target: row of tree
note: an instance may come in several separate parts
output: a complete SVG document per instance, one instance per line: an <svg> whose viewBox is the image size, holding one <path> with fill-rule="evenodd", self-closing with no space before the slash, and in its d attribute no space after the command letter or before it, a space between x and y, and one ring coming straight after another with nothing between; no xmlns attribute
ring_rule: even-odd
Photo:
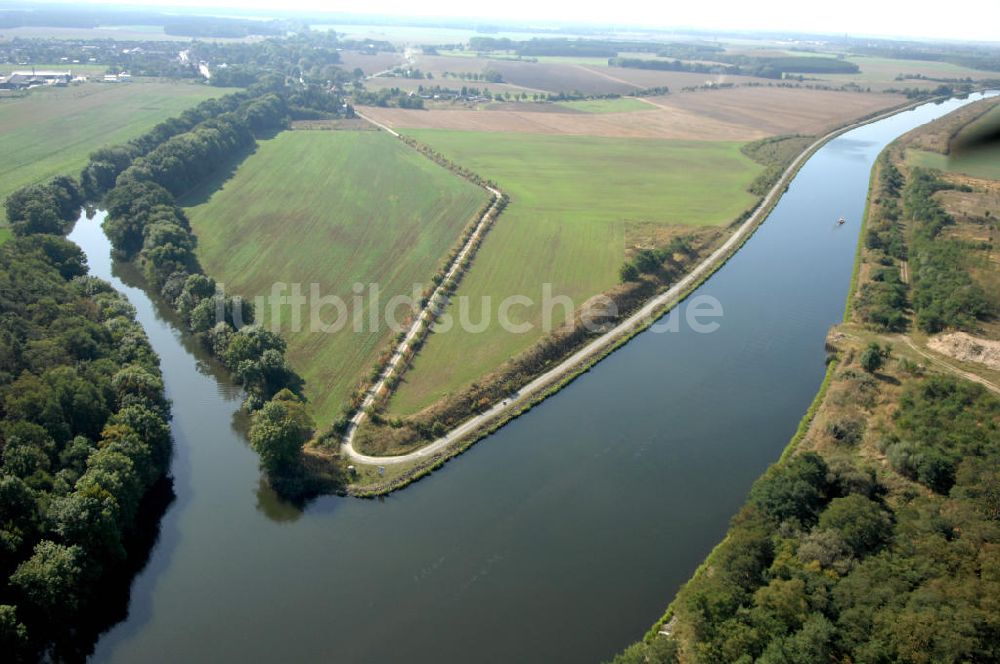
<svg viewBox="0 0 1000 664"><path fill-rule="evenodd" d="M905 178L893 162L888 153L883 153L876 166L878 176L875 195L870 203L865 226L864 242L872 263L870 278L863 282L854 301L854 309L861 321L879 331L886 332L901 332L907 328L909 319L907 311L909 305L907 285L902 281L899 262L907 259L908 255L902 220L902 211L899 201Z"/></svg>
<svg viewBox="0 0 1000 664"><path fill-rule="evenodd" d="M770 57L737 56L721 54L715 54L712 58L713 62L709 63L676 59L657 59L610 56L608 62L609 66L667 71L675 71L716 74L752 76L767 78L781 79L785 74L801 74L805 73L828 74L859 73L860 69L855 63L839 58L799 56Z"/></svg>
<svg viewBox="0 0 1000 664"><path fill-rule="evenodd" d="M240 92L227 95L220 98L207 100L173 118L168 119L136 138L122 145L100 148L90 155L88 163L81 173L80 180L81 187L87 200L94 201L100 200L116 183L118 176L130 166L134 160L145 155L174 136L187 132L206 120L234 111L253 97L254 92Z"/></svg>
<svg viewBox="0 0 1000 664"><path fill-rule="evenodd" d="M184 132L171 136L132 162L117 176L116 185L103 197L107 215L104 226L117 257L141 264L150 285L177 311L187 326L241 382L246 394L245 407L254 412L250 438L274 487L286 494L298 494L305 490L299 459L300 446L311 436L312 425L301 402L302 381L285 359L285 342L280 336L255 324L253 306L239 298L220 293L214 280L203 274L195 255L196 240L184 211L176 204L175 196L185 193L224 164L255 145L255 134L285 126L287 105L284 97L273 93L245 101L234 111L219 113ZM276 412L294 412L294 416L275 417ZM280 436L273 427L282 425ZM277 397L279 405L271 405Z"/></svg>
<svg viewBox="0 0 1000 664"><path fill-rule="evenodd" d="M54 660L82 659L92 643L78 628L93 619L92 612L102 600L104 584L128 559L127 543L141 524L137 516L151 488L165 475L170 456L169 405L165 397L157 359L128 302L103 281L88 276L83 253L55 229L16 237L0 248L0 484L0 650L7 661L35 660L44 651Z"/></svg>

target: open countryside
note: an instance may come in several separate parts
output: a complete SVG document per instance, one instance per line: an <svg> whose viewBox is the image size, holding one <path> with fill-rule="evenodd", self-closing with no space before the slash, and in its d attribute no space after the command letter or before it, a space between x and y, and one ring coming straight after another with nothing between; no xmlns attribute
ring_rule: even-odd
<svg viewBox="0 0 1000 664"><path fill-rule="evenodd" d="M89 154L97 148L124 143L201 101L226 94L224 89L167 82L134 82L127 84L89 83L81 87L55 88L38 91L24 98L0 99L0 151L4 156L0 168L0 200L19 188L63 174L78 174L86 164Z"/></svg>
<svg viewBox="0 0 1000 664"><path fill-rule="evenodd" d="M997 486L1000 448L1000 44L991 41L1000 9L966 0L936 14L899 1L812 17L770 0L752 6L725 0L718 7L578 6L570 23L549 6L474 8L463 19L436 0L408 6L389 0L390 17L339 13L302 5L186 9L169 0L164 8L18 6L0 9L0 645L3 662L276 661L676 664L754 664L990 662L1000 659Z"/></svg>
<svg viewBox="0 0 1000 664"><path fill-rule="evenodd" d="M488 297L493 303L520 292L540 301L540 284L551 284L553 294L569 296L577 305L617 283L619 269L635 239L631 232L649 227L724 225L734 220L756 200L746 189L762 168L740 152L739 143L621 139L411 130L406 133L499 184L513 199L500 222L484 242L476 261L456 294L476 304L475 320L479 320L478 304ZM456 328L446 334L432 335L390 407L394 414L409 414L472 381L530 345L541 335L541 306L516 309L517 322L532 322L536 331L525 335L506 332L495 321L483 333L468 333Z"/></svg>
<svg viewBox="0 0 1000 664"><path fill-rule="evenodd" d="M417 154L381 131L304 131L292 130L265 141L205 201L187 208L199 241L198 254L209 273L224 283L228 292L248 297L269 296L273 282L298 283L308 295L310 284L317 283L323 295L337 295L350 302L353 284L380 284L384 301L396 295L411 295L413 284L428 284L441 260L487 198L485 192ZM348 326L339 333L319 334L309 329L308 319L299 332L287 334L290 361L305 379L310 403L317 415L333 415L367 374L392 334L388 328L369 330L363 340ZM279 310L281 328L291 331L289 306ZM269 326L273 313L266 307L257 314ZM332 321L336 312L325 312Z"/></svg>

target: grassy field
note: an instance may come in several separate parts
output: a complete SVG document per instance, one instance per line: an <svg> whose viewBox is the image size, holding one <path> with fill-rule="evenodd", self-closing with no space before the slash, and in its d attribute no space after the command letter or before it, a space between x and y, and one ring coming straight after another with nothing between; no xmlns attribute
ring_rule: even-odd
<svg viewBox="0 0 1000 664"><path fill-rule="evenodd" d="M852 81L862 84L890 84L897 88L910 87L936 87L932 82L915 80L894 81L897 75L921 75L932 78L964 78L969 77L975 80L990 78L989 72L938 61L923 61L861 56L853 56L846 59L860 66L861 72L854 74L829 74L809 75L818 79L841 83Z"/></svg>
<svg viewBox="0 0 1000 664"><path fill-rule="evenodd" d="M18 188L59 175L78 175L92 151L102 146L122 143L141 134L156 124L206 99L224 94L230 90L186 83L137 82L121 85L90 83L79 86L35 90L24 97L0 100L0 194L0 202Z"/></svg>
<svg viewBox="0 0 1000 664"><path fill-rule="evenodd" d="M600 114L609 113L643 111L652 111L657 108L637 98L617 98L615 99L599 99L575 101L558 102L559 106L588 113L596 113Z"/></svg>
<svg viewBox="0 0 1000 664"><path fill-rule="evenodd" d="M207 273L224 283L228 292L251 297L270 293L273 282L300 283L307 297L312 283L318 284L321 296L338 295L351 306L353 284L380 283L382 304L396 294L410 295L414 283L427 283L463 228L487 199L485 193L382 132L360 131L288 131L261 142L257 152L240 164L232 178L222 183L207 183L208 198L185 201L199 243L198 254ZM392 333L384 326L355 333L350 325L334 333L310 332L309 306L303 308L301 331L294 331L288 306L279 310L282 334L289 344L288 357L307 382L306 389L315 413L329 423L361 377L367 375ZM268 308L258 309L258 320L270 323L273 314ZM336 310L328 306L322 314L328 324L337 317Z"/></svg>
<svg viewBox="0 0 1000 664"><path fill-rule="evenodd" d="M457 325L449 332L432 334L389 406L392 414L409 414L474 380L527 347L540 337L542 284L552 283L552 293L569 295L578 307L588 298L615 284L634 227L648 231L649 225L704 225L730 222L755 201L745 189L762 168L740 153L740 143L503 134L409 129L408 133L484 176L496 180L511 197L511 203L488 236L456 295L469 297L468 318L472 323L482 320L482 297L491 297L492 322L483 333L464 332ZM504 297L520 293L536 301L534 306L513 308L510 319L537 324L529 334L506 333L496 323L498 305Z"/></svg>

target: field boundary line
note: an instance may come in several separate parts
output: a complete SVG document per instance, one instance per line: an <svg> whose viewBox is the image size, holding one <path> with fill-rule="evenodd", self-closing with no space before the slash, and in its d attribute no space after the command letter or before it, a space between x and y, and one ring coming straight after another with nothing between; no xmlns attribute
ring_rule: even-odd
<svg viewBox="0 0 1000 664"><path fill-rule="evenodd" d="M359 453L352 447L357 430L366 418L369 410L379 398L392 392L390 381L394 376L399 377L405 368L404 360L417 338L431 326L439 313L447 303L447 291L455 286L458 274L501 211L501 205L505 199L503 192L489 184L477 183L492 195L491 205L481 216L474 229L449 265L445 275L428 298L420 313L410 326L402 340L396 345L374 384L367 390L361 403L349 419L348 426L341 443L341 450L349 459L377 464L379 457L370 457ZM399 139L403 139L399 133L387 126L356 111L356 115Z"/></svg>
<svg viewBox="0 0 1000 664"><path fill-rule="evenodd" d="M414 451L402 455L375 456L358 453L346 439L340 450L349 460L372 465L394 465L422 461L426 464L382 486L358 487L354 494L366 496L383 495L402 487L430 472L483 437L487 436L515 417L533 408L635 336L643 331L685 299L730 259L765 221L801 167L826 143L850 131L939 99L935 97L913 101L850 123L829 132L815 141L793 160L750 215L724 243L665 292L651 298L636 312L522 387L512 397L504 399L452 429L443 436Z"/></svg>

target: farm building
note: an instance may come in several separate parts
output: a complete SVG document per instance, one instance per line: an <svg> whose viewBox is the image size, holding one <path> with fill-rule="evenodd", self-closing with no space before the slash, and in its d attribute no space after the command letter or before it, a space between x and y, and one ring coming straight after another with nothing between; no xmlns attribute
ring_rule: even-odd
<svg viewBox="0 0 1000 664"><path fill-rule="evenodd" d="M12 72L6 79L0 80L0 88L7 89L23 89L40 85L67 85L72 79L71 71L39 70L22 70Z"/></svg>

